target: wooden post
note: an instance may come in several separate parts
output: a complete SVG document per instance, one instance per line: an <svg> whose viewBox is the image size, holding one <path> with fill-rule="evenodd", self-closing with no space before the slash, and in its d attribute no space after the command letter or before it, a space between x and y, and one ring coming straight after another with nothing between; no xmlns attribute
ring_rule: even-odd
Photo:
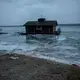
<svg viewBox="0 0 80 80"><path fill-rule="evenodd" d="M34 35L35 33L35 26L34 28Z"/></svg>
<svg viewBox="0 0 80 80"><path fill-rule="evenodd" d="M50 33L50 27L49 29L49 35Z"/></svg>

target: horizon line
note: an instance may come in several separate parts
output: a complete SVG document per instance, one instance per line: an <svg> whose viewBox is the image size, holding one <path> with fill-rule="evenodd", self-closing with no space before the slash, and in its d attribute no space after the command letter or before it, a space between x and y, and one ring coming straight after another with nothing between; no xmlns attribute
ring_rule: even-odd
<svg viewBox="0 0 80 80"><path fill-rule="evenodd" d="M68 23L70 24L66 23L67 24L63 23L65 24L57 24L60 26L80 26L80 23ZM16 27L14 26L19 27L21 26L22 27L24 25L0 25L0 27Z"/></svg>

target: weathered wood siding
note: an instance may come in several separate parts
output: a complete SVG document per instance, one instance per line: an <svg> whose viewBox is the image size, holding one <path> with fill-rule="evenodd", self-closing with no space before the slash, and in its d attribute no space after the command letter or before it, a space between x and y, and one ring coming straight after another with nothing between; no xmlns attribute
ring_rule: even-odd
<svg viewBox="0 0 80 80"><path fill-rule="evenodd" d="M56 32L56 27L54 26L55 27L51 26L38 26L34 25L36 26L26 26L26 34L53 34L54 32L55 30Z"/></svg>

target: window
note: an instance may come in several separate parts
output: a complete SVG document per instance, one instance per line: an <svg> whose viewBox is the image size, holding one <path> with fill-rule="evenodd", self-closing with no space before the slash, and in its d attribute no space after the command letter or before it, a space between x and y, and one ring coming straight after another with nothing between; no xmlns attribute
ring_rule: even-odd
<svg viewBox="0 0 80 80"><path fill-rule="evenodd" d="M42 26L38 26L37 25L36 30L42 30Z"/></svg>

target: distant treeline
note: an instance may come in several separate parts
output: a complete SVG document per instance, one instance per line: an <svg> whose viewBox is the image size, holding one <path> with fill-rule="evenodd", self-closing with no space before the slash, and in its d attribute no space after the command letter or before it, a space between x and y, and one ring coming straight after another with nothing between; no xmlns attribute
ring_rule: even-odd
<svg viewBox="0 0 80 80"><path fill-rule="evenodd" d="M57 24L60 26L80 26L80 24Z"/></svg>
<svg viewBox="0 0 80 80"><path fill-rule="evenodd" d="M57 24L60 26L80 26L80 22L79 24ZM8 26L0 26L1 27L25 27L22 25L8 25L10 26L6 25Z"/></svg>
<svg viewBox="0 0 80 80"><path fill-rule="evenodd" d="M8 26L4 25L6 26L0 26L1 27L23 27L23 25L8 25L10 26L6 25Z"/></svg>

